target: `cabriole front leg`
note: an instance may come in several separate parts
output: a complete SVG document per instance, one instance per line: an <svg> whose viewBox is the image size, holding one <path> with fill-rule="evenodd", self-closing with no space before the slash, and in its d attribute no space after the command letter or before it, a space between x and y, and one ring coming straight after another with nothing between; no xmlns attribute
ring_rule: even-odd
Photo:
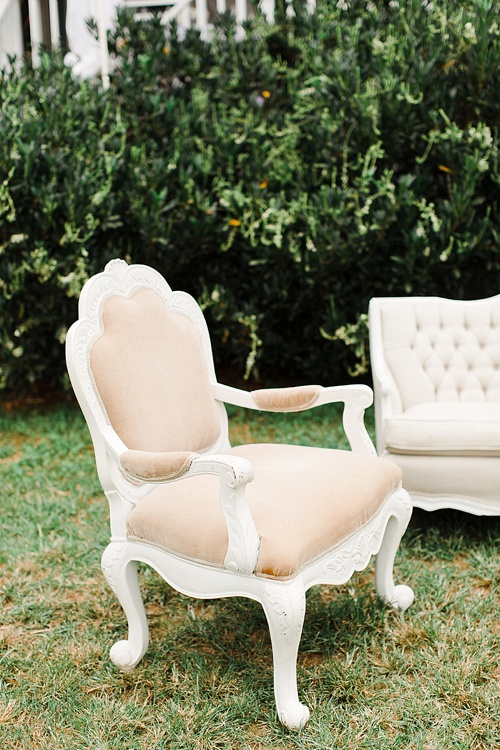
<svg viewBox="0 0 500 750"><path fill-rule="evenodd" d="M128 558L126 543L111 542L105 550L103 554L101 563L103 572L110 586L117 597L125 613L128 624L128 639L115 642L110 651L110 657L113 663L124 671L128 671L135 667L147 650L149 639L149 634L146 614L139 585L136 562Z"/></svg>
<svg viewBox="0 0 500 750"><path fill-rule="evenodd" d="M266 582L262 588L262 602L269 626L272 645L274 672L274 688L276 704L279 720L290 729L301 729L309 719L309 709L299 701L298 697L296 672L298 651L305 614L305 590L301 579L298 578L288 584L272 581Z"/></svg>
<svg viewBox="0 0 500 750"><path fill-rule="evenodd" d="M404 611L411 605L414 599L413 589L406 585L395 585L393 578L393 564L402 537L410 520L412 507L411 502L405 490L399 489L396 494L400 502L397 509L389 518L384 534L381 546L376 558L376 586L377 594L386 602L395 608Z"/></svg>

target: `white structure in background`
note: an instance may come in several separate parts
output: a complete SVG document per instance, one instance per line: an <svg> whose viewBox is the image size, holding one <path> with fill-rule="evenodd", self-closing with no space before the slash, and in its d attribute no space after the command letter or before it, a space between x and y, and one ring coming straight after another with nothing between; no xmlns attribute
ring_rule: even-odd
<svg viewBox="0 0 500 750"><path fill-rule="evenodd" d="M143 17L156 8L162 8L162 21L166 26L172 19L178 18L179 28L197 27L205 39L210 35L212 16L230 10L234 15L238 24L246 20L251 12L252 0L148 0L66 0L66 32L69 50L65 60L72 68L75 75L84 78L90 78L101 75L104 87L108 86L110 65L106 32L113 27L118 6L137 9L137 17ZM27 0L31 46L31 57L33 65L39 64L41 44L50 44L53 49L61 44L61 25L64 21L58 0ZM25 54L21 0L0 0L0 68L9 68L9 57L21 57ZM270 23L274 21L275 0L255 0ZM97 23L98 31L97 40L88 27L88 19L92 19ZM305 0L310 13L315 8L316 0Z"/></svg>
<svg viewBox="0 0 500 750"><path fill-rule="evenodd" d="M111 29L115 19L117 6L124 4L119 0L67 0L66 25L66 32L70 51L65 58L66 65L71 66L75 75L84 78L91 78L98 75L102 75L103 84L107 88L109 81L109 59L107 41L107 30ZM99 39L95 38L88 27L88 19L94 19L97 23Z"/></svg>
<svg viewBox="0 0 500 750"><path fill-rule="evenodd" d="M93 77L101 72L104 86L108 86L110 64L109 59L106 33L112 26L119 6L138 10L137 17L147 16L149 11L160 7L165 9L162 14L162 22L164 26L177 17L181 28L197 27L205 38L210 35L209 0L150 0L146 2L142 0L67 0L67 15L66 28L70 50L67 56L67 63L73 66L74 74L86 78ZM238 25L248 18L248 0L216 0L213 4L215 12L222 13L229 9L233 12ZM274 20L274 0L261 0L260 6L270 22ZM99 42L89 31L87 24L89 18L96 19L99 30ZM308 0L308 5L313 8L316 0Z"/></svg>
<svg viewBox="0 0 500 750"><path fill-rule="evenodd" d="M22 57L25 52L20 0L0 0L0 68L10 68L9 57ZM33 64L38 64L40 45L48 40L44 38L42 16L45 11L50 31L50 43L54 48L60 44L60 24L58 0L28 0L29 24L31 43L31 51Z"/></svg>
<svg viewBox="0 0 500 750"><path fill-rule="evenodd" d="M23 54L23 44L22 23L20 6L18 2L13 3L8 0L0 0L0 68L10 68L9 57L18 56Z"/></svg>

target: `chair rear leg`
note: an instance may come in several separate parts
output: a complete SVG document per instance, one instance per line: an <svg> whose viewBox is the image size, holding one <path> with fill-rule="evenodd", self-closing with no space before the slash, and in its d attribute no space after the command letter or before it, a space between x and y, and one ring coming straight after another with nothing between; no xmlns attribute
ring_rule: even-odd
<svg viewBox="0 0 500 750"><path fill-rule="evenodd" d="M301 729L309 719L309 709L298 700L296 671L298 650L305 614L305 590L301 579L297 578L287 584L276 581L268 581L262 584L261 600L268 622L272 644L274 673L274 691L279 720L290 729Z"/></svg>
<svg viewBox="0 0 500 750"><path fill-rule="evenodd" d="M149 633L146 614L138 581L137 564L134 560L130 560L127 553L127 544L120 542L111 542L103 553L101 564L103 572L110 586L117 597L126 615L128 624L128 639L116 642L110 650L110 657L113 663L124 671L128 671L135 667L146 651L149 643Z"/></svg>
<svg viewBox="0 0 500 750"><path fill-rule="evenodd" d="M405 490L401 489L396 492L400 502L389 519L385 530L381 546L376 558L376 592L386 602L395 608L404 611L411 605L414 599L414 593L410 587L402 584L395 586L393 578L393 564L402 537L410 520L412 508L410 499Z"/></svg>

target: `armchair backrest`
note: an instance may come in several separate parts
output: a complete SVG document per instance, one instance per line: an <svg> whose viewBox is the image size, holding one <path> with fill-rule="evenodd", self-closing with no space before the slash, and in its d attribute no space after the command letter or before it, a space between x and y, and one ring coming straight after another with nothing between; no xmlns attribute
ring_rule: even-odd
<svg viewBox="0 0 500 750"><path fill-rule="evenodd" d="M221 418L210 389L215 377L208 331L201 311L194 299L183 292L173 292L160 274L145 266L135 265L128 266L124 261L115 260L108 264L104 272L91 278L82 291L79 306L79 319L68 332L67 351L68 367L72 382L96 442L96 432L107 424L111 425L128 448L136 450L161 451L189 451L204 452L216 443L221 431Z"/></svg>
<svg viewBox="0 0 500 750"><path fill-rule="evenodd" d="M453 300L435 297L377 298L370 301L370 347L375 381L388 377L396 391L393 398L393 407L405 410L419 403L437 401L500 401L500 295L488 299L468 301Z"/></svg>

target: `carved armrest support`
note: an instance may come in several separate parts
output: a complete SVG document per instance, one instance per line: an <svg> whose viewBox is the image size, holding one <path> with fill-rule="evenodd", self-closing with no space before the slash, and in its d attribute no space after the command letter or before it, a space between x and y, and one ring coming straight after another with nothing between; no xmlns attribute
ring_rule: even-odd
<svg viewBox="0 0 500 750"><path fill-rule="evenodd" d="M366 429L364 419L365 411L373 404L373 392L371 388L365 385L347 385L325 388L323 403L344 402L343 418L343 427L352 451L376 456L376 449Z"/></svg>
<svg viewBox="0 0 500 750"><path fill-rule="evenodd" d="M260 544L260 540L245 498L245 485L253 479L253 468L250 462L240 457L221 455L202 455L192 452L155 452L128 450L111 426L102 431L107 451L124 474L133 480L148 483L163 483L186 478L201 474L217 474L220 480L220 501L228 532L228 548L224 563L225 567L231 571L250 574L255 570Z"/></svg>
<svg viewBox="0 0 500 750"><path fill-rule="evenodd" d="M231 571L249 574L253 573L256 566L260 545L260 539L248 506L245 495L246 484L253 480L253 468L250 462L240 457L207 455L198 457L193 463L190 473L194 474L203 473L216 473L220 479L220 501L227 526L228 534L228 548L224 562L225 568Z"/></svg>

